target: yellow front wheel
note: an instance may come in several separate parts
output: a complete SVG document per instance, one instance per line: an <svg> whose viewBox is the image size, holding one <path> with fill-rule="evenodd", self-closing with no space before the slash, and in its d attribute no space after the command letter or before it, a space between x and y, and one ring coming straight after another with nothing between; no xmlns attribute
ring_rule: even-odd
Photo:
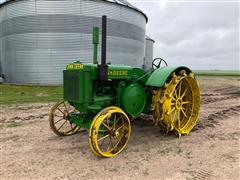
<svg viewBox="0 0 240 180"><path fill-rule="evenodd" d="M102 157L112 157L120 153L126 146L128 142L131 132L131 126L130 121L127 115L118 107L112 106L104 109L99 112L95 117L91 125L89 133L89 143L92 150L95 155Z"/></svg>

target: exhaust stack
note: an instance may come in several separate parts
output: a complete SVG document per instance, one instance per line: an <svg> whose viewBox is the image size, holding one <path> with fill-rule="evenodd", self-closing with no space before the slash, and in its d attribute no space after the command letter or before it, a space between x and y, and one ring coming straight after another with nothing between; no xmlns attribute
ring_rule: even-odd
<svg viewBox="0 0 240 180"><path fill-rule="evenodd" d="M104 15L102 17L102 34L101 51L101 63L99 67L99 76L100 80L107 81L108 79L108 67L106 63L106 42L107 34L106 36L107 32L107 17L108 16Z"/></svg>

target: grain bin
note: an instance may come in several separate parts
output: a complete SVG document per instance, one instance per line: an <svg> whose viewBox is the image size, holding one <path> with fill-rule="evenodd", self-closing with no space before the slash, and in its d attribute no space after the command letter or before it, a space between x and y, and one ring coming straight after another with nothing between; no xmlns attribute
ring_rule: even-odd
<svg viewBox="0 0 240 180"><path fill-rule="evenodd" d="M92 55L91 32L93 26L101 26L101 17L103 14L108 16L108 38L107 61L113 64L122 64L141 67L144 57L145 28L147 21L147 17L143 12L131 5L127 1L117 0L108 1L100 0L37 0L33 1L29 0L10 0L0 4L0 50L1 68L7 82L25 84L62 84L62 71L68 63L78 60L85 62L92 62ZM101 47L99 47L99 57Z"/></svg>

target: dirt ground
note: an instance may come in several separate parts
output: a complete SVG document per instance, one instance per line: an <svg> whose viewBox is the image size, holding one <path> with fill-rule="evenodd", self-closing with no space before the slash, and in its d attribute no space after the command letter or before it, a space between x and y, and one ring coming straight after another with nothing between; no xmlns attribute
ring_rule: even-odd
<svg viewBox="0 0 240 180"><path fill-rule="evenodd" d="M61 138L54 135L50 129L48 123L48 112L53 103L41 104L32 104L4 107L0 108L0 179L97 179L180 179L215 179L222 180L231 179L236 180L240 179L240 146L239 142L240 132L240 78L233 78L200 77L201 95L201 114L198 124L190 134L179 139L175 134L165 134L156 127L137 123L133 126L132 135L126 149L120 154L113 158L99 158L93 155L88 145L88 133L85 131L72 136Z"/></svg>

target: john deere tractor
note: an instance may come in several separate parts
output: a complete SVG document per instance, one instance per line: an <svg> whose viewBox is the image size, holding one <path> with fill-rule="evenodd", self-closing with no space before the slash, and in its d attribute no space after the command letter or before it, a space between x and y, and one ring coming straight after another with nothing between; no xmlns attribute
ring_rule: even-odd
<svg viewBox="0 0 240 180"><path fill-rule="evenodd" d="M106 28L107 20L106 16L102 16L102 22L101 63L98 65L97 56L97 52L99 41L99 27L93 27L93 42L94 48L93 59L93 63L82 63L78 61L67 65L66 70L63 71L63 84L64 100L54 105L51 110L49 120L51 129L59 136L68 136L77 133L82 129L89 130L89 145L95 155L102 157L112 157L120 153L126 146L130 137L131 131L131 121L143 114L153 115L155 121L155 125L162 127L167 131L174 131L179 135L188 134L196 124L198 118L200 106L200 93L198 83L193 72L188 67L182 66L169 67L163 59L159 58L152 61L152 70L147 72L142 69L129 66L117 65L111 65L106 63L106 36L107 30ZM163 67L160 64L165 63Z"/></svg>

